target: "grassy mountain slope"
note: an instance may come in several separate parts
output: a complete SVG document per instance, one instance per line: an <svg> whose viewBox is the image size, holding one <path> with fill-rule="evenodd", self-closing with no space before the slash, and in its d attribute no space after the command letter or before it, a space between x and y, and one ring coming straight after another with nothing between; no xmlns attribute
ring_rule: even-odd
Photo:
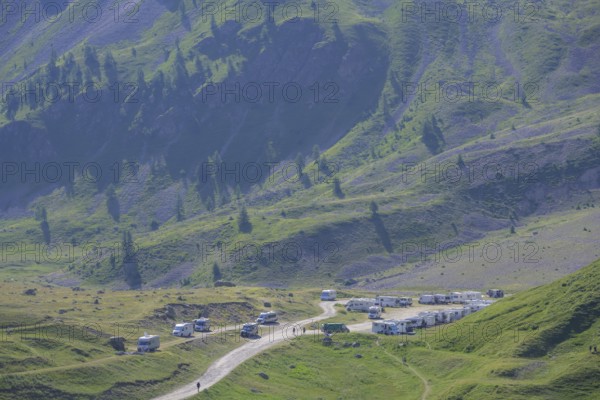
<svg viewBox="0 0 600 400"><path fill-rule="evenodd" d="M591 232L568 225L563 230L581 245L575 267L557 263L559 252L547 230L533 238L538 219L578 218L596 220L600 164L598 146L598 42L594 37L597 15L593 1L570 5L551 0L515 15L512 2L499 2L506 14L496 22L479 15L455 23L442 19L420 19L419 10L408 14L400 2L339 2L335 24L328 18L315 19L310 2L300 3L307 12L298 20L277 19L273 22L203 18L202 5L194 1L141 1L138 23L127 25L110 20L98 25L62 18L53 24L9 21L1 27L7 38L0 47L1 55L9 60L0 71L3 80L31 84L70 81L93 82L104 91L101 102L84 102L85 94L76 91L74 101L43 102L38 101L4 102L0 133L0 159L30 168L36 163L99 162L103 175L97 181L84 178L80 166L73 183L64 175L57 183L9 175L3 184L0 238L5 242L76 245L77 257L37 260L11 253L4 261L5 276L39 275L58 284L106 284L126 289L121 253L114 262L109 255L120 245L124 230L132 233L142 285L157 287L182 284L211 285L216 262L225 279L272 286L354 283L376 287L453 287L503 285L516 289L547 282L595 259L597 251L588 239ZM532 239L557 271L545 276L517 272L526 266L502 259L495 276L481 273L489 262L473 264L477 283L468 283L462 260L450 271L441 263L430 264L409 251L409 244L422 245L431 256L440 242L452 247L497 239L518 241L521 248ZM294 103L282 97L235 101L235 96L207 95L207 90L251 82L299 83L303 91L302 101ZM243 204L248 210L253 231L240 233L236 219ZM34 210L44 206L51 235L42 231ZM83 258L82 247L89 242L108 250ZM264 250L257 258L252 247L244 255L235 244L251 242ZM238 174L206 174L207 162ZM251 179L248 163L260 164L262 179ZM299 151L306 166L300 178L293 163ZM492 82L503 95L498 98L482 89ZM118 102L113 98L115 82L120 84ZM312 154L314 144L320 148L319 163ZM273 256L268 251L269 242L279 245ZM226 257L215 246L226 243ZM377 202L378 212L371 213L370 202ZM43 34L48 42L28 39ZM334 178L339 179L340 190L334 192ZM444 165L450 175L438 175Z"/></svg>

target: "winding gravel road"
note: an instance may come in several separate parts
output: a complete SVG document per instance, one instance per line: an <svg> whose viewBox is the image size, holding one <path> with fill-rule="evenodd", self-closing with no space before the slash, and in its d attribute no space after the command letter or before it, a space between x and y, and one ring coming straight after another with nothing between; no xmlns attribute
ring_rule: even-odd
<svg viewBox="0 0 600 400"><path fill-rule="evenodd" d="M294 338L293 327L298 331L304 325L332 317L336 314L334 306L338 301L332 302L322 302L318 305L325 311L323 313L315 317L295 322L286 323L282 323L273 327L269 334L256 340L251 341L233 350L211 364L205 373L197 379L182 387L174 391L154 399L155 400L177 400L187 398L197 394L196 382L200 380L203 389L208 388L215 384L225 377L240 364L254 356L279 343L289 338Z"/></svg>

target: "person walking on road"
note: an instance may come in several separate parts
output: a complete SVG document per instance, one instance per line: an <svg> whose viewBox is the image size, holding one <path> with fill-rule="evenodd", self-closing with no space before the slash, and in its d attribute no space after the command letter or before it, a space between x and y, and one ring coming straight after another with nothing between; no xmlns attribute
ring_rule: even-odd
<svg viewBox="0 0 600 400"><path fill-rule="evenodd" d="M200 382L196 382L198 383L196 384L198 393L199 393L199 390L201 386Z"/></svg>

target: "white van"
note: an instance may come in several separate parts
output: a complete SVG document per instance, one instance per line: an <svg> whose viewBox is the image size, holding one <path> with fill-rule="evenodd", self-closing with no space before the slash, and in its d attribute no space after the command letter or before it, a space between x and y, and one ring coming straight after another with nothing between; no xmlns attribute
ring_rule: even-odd
<svg viewBox="0 0 600 400"><path fill-rule="evenodd" d="M145 334L143 337L139 337L137 347L137 352L148 352L148 351L152 352L160 347L160 337L157 335L149 335Z"/></svg>
<svg viewBox="0 0 600 400"><path fill-rule="evenodd" d="M368 317L370 319L377 319L381 317L382 308L379 306L371 306L370 308L369 306Z"/></svg>
<svg viewBox="0 0 600 400"><path fill-rule="evenodd" d="M269 312L264 312L260 314L256 321L259 324L265 324L272 323L276 322L278 318L276 313L272 311L267 311Z"/></svg>
<svg viewBox="0 0 600 400"><path fill-rule="evenodd" d="M336 290L330 289L328 290L323 290L320 297L322 301L331 301L336 300Z"/></svg>
<svg viewBox="0 0 600 400"><path fill-rule="evenodd" d="M194 330L194 325L191 323L179 323L181 324L176 324L174 329L171 333L175 336L184 337L189 337L193 334Z"/></svg>

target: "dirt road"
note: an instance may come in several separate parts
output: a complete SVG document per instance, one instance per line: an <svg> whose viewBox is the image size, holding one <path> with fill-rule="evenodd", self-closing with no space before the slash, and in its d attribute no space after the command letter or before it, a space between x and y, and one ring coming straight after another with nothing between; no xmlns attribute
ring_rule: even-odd
<svg viewBox="0 0 600 400"><path fill-rule="evenodd" d="M263 328L263 337L256 340L250 341L227 354L210 365L206 372L200 377L192 382L172 392L154 399L155 400L177 400L186 398L197 394L196 382L201 381L201 389L205 389L210 387L218 382L229 374L232 370L245 361L278 343L287 340L293 339L294 335L293 330L295 326L297 333L303 325L329 318L334 316L336 312L334 308L335 302L321 302L320 305L324 312L318 316L300 321L287 323L283 322L268 331Z"/></svg>

